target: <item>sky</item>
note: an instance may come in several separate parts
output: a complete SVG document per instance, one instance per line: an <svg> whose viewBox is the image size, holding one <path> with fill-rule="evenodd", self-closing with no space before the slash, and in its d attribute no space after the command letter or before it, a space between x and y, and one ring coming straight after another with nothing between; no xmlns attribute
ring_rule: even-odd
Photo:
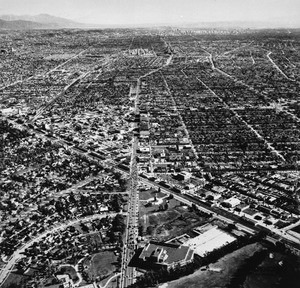
<svg viewBox="0 0 300 288"><path fill-rule="evenodd" d="M296 23L300 25L300 0L0 0L0 15L6 14L25 15L33 15L45 13L74 20L85 23L112 25L129 24L148 24L206 22L229 21L281 22L294 24Z"/></svg>

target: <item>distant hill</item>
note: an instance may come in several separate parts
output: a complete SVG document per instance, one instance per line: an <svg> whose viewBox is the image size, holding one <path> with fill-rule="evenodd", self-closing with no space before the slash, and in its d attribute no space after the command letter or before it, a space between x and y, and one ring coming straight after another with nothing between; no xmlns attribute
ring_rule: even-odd
<svg viewBox="0 0 300 288"><path fill-rule="evenodd" d="M1 20L0 18L0 29L15 30L22 30L41 29L52 29L59 28L58 26L54 24L50 25L51 24L45 24L36 22L20 20L10 21Z"/></svg>
<svg viewBox="0 0 300 288"><path fill-rule="evenodd" d="M138 27L166 27L164 26L192 29L242 29L249 28L255 29L288 28L296 28L300 27L300 20L296 23L291 23L287 20L277 19L272 20L272 22L238 21L201 22L191 22L169 23L164 23L124 24L117 24L113 25L105 24L88 24L80 23L67 19L46 14L40 14L38 15L0 15L0 29L24 29L28 30L33 29L51 29L74 28L106 28L129 27L133 28Z"/></svg>
<svg viewBox="0 0 300 288"><path fill-rule="evenodd" d="M78 23L64 18L56 17L51 15L45 14L33 15L35 16L27 15L0 15L0 29L17 29L15 30L22 29L50 29L71 28L84 28L85 24Z"/></svg>

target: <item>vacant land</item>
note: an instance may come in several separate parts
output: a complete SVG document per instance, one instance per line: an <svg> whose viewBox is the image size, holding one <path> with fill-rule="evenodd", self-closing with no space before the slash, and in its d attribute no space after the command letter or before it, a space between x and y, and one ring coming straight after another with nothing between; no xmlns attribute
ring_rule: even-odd
<svg viewBox="0 0 300 288"><path fill-rule="evenodd" d="M11 273L1 287L1 288L18 287L22 287L22 286L25 282L28 277L14 273Z"/></svg>
<svg viewBox="0 0 300 288"><path fill-rule="evenodd" d="M153 209L152 211L148 211L148 214L141 215L141 223L145 227L147 236L152 236L152 238L155 238L160 241L165 241L170 239L181 234L187 233L193 228L207 222L208 218L199 216L195 212L191 211L188 207L180 205L178 201L171 199L168 203L168 208L165 210L161 210L158 208L153 208L154 206L148 207ZM162 207L165 203L165 199L162 205Z"/></svg>
<svg viewBox="0 0 300 288"><path fill-rule="evenodd" d="M103 278L108 276L112 273L114 272L115 268L114 263L115 263L117 259L115 255L112 251L104 251L106 252L101 252L93 255L91 259L90 259L84 264L88 266L88 267L86 271L88 274L90 279L94 279L98 277Z"/></svg>
<svg viewBox="0 0 300 288"><path fill-rule="evenodd" d="M144 200L146 201L154 198L155 196L158 199L163 198L167 196L167 194L161 192L157 192L156 190L151 189L149 190L141 191L139 194L139 198L140 200Z"/></svg>
<svg viewBox="0 0 300 288"><path fill-rule="evenodd" d="M236 271L240 265L244 263L245 260L253 255L254 253L263 249L263 246L257 243L255 243L244 247L225 256L215 263L210 265L208 269L204 268L200 269L194 273L190 275L163 285L160 287L169 288L187 288L185 287L194 288L203 287L208 288L225 287L228 282L230 278Z"/></svg>

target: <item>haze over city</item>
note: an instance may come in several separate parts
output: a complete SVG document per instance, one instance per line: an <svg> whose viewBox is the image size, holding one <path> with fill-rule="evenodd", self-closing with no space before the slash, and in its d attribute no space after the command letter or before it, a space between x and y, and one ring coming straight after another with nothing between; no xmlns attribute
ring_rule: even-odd
<svg viewBox="0 0 300 288"><path fill-rule="evenodd" d="M178 24L198 22L238 21L257 22L263 22L270 23L276 26L280 25L294 27L300 26L300 1L296 0L199 0L166 0L162 1L158 0L69 0L54 0L50 1L40 0L0 0L0 14L31 15L45 13L74 20L78 22L107 25L130 25L153 24Z"/></svg>

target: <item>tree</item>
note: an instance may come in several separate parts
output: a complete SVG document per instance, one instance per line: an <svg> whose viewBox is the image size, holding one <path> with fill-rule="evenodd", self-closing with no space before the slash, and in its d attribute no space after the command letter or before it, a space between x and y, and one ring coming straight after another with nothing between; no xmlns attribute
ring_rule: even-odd
<svg viewBox="0 0 300 288"><path fill-rule="evenodd" d="M89 229L88 226L83 223L80 224L82 230L87 233L89 233Z"/></svg>
<svg viewBox="0 0 300 288"><path fill-rule="evenodd" d="M154 230L153 226L148 226L146 230L146 232L148 235L152 235L154 231Z"/></svg>
<svg viewBox="0 0 300 288"><path fill-rule="evenodd" d="M121 211L121 206L122 208L121 201L121 196L119 195L115 195L117 194L113 195L111 205L114 211L119 212Z"/></svg>
<svg viewBox="0 0 300 288"><path fill-rule="evenodd" d="M108 236L111 243L115 243L116 242L118 238L113 230L111 230L107 233L107 237Z"/></svg>
<svg viewBox="0 0 300 288"><path fill-rule="evenodd" d="M113 220L112 223L112 231L115 232L120 232L122 235L125 231L126 225L125 225L123 216L119 214L117 214Z"/></svg>
<svg viewBox="0 0 300 288"><path fill-rule="evenodd" d="M167 210L168 210L169 206L168 202L166 202L164 206L164 209Z"/></svg>
<svg viewBox="0 0 300 288"><path fill-rule="evenodd" d="M69 195L69 201L75 204L76 204L77 200L76 202L75 196L73 191L71 191Z"/></svg>
<svg viewBox="0 0 300 288"><path fill-rule="evenodd" d="M138 232L139 236L144 236L144 225L140 224L138 228Z"/></svg>

